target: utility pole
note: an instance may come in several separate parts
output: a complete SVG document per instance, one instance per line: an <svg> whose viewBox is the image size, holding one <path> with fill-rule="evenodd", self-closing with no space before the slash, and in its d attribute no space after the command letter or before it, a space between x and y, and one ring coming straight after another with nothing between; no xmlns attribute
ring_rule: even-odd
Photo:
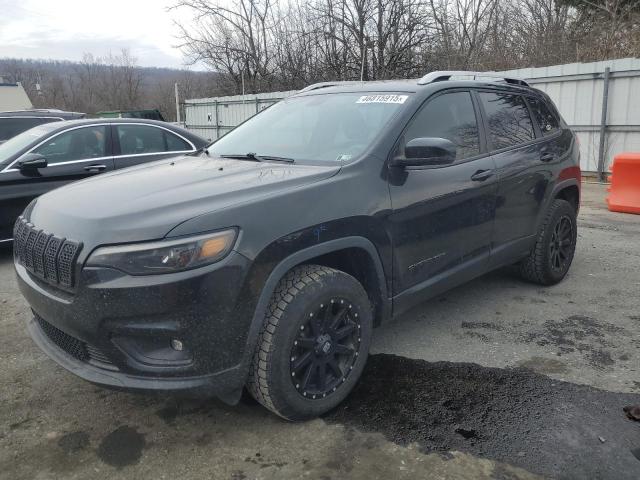
<svg viewBox="0 0 640 480"><path fill-rule="evenodd" d="M604 73L603 94L602 99L601 116L599 145L598 158L598 173L599 181L603 184L606 180L606 163L605 152L607 128L608 101L608 97L610 78L610 67L606 67Z"/></svg>
<svg viewBox="0 0 640 480"><path fill-rule="evenodd" d="M176 122L180 124L181 119L180 112L179 93L178 88L178 84L176 81L175 86L175 94L176 114Z"/></svg>

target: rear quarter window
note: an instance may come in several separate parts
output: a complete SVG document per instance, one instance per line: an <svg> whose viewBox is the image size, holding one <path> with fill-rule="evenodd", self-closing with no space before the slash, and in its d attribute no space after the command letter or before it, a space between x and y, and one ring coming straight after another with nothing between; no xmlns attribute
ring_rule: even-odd
<svg viewBox="0 0 640 480"><path fill-rule="evenodd" d="M560 129L559 120L550 107L541 99L534 97L527 97L527 100L531 108L533 116L539 127L543 135L551 135Z"/></svg>
<svg viewBox="0 0 640 480"><path fill-rule="evenodd" d="M172 133L164 131L167 147L167 151L188 151L193 149L187 142L176 135Z"/></svg>

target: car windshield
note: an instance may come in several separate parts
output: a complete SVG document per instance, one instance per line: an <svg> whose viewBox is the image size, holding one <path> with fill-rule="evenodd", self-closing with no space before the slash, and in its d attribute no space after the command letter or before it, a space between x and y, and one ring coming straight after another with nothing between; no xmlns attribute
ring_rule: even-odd
<svg viewBox="0 0 640 480"><path fill-rule="evenodd" d="M244 123L211 145L208 150L211 155L245 155L249 153L265 157L284 157L299 160L326 161L345 161L358 156L363 153L390 119L401 107L409 97L408 93L360 93L325 94L296 97L292 97L282 101Z"/></svg>
<svg viewBox="0 0 640 480"><path fill-rule="evenodd" d="M11 138L4 143L0 145L0 164L4 163L11 157L29 145L40 137L57 127L57 125L52 126L47 124L32 128Z"/></svg>

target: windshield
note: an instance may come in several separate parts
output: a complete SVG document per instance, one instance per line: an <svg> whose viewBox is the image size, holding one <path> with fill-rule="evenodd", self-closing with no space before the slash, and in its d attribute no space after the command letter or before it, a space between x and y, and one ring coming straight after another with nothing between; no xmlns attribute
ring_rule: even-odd
<svg viewBox="0 0 640 480"><path fill-rule="evenodd" d="M42 125L28 130L16 136L11 138L4 143L0 145L0 165L11 157L51 130L58 127L56 126L51 127L51 126Z"/></svg>
<svg viewBox="0 0 640 480"><path fill-rule="evenodd" d="M4 118L0 118L0 141L5 141L29 129L42 124L56 121L57 119L53 118L33 117L8 117Z"/></svg>
<svg viewBox="0 0 640 480"><path fill-rule="evenodd" d="M292 158L298 160L345 161L360 155L371 143L386 124L408 98L409 94L367 93L327 94L288 98L282 101L244 123L211 145L208 150L211 155L240 155L251 153L263 156L272 156Z"/></svg>

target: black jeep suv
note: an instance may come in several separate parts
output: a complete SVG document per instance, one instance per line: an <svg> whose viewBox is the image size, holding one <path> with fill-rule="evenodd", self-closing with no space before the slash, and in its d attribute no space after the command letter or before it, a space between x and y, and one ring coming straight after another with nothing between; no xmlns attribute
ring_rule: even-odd
<svg viewBox="0 0 640 480"><path fill-rule="evenodd" d="M35 342L55 361L86 380L111 387L139 390L183 391L216 396L231 404L238 401L244 385L261 404L284 418L295 420L316 416L336 406L356 384L366 360L374 326L447 289L502 266L518 264L524 278L546 286L559 282L567 273L574 255L580 186L578 142L546 95L521 81L465 72L434 72L417 81L318 84L309 87L257 115L200 152L179 160L169 159L88 179L47 193L30 204L15 225L15 264L20 288L35 313L28 327Z"/></svg>

